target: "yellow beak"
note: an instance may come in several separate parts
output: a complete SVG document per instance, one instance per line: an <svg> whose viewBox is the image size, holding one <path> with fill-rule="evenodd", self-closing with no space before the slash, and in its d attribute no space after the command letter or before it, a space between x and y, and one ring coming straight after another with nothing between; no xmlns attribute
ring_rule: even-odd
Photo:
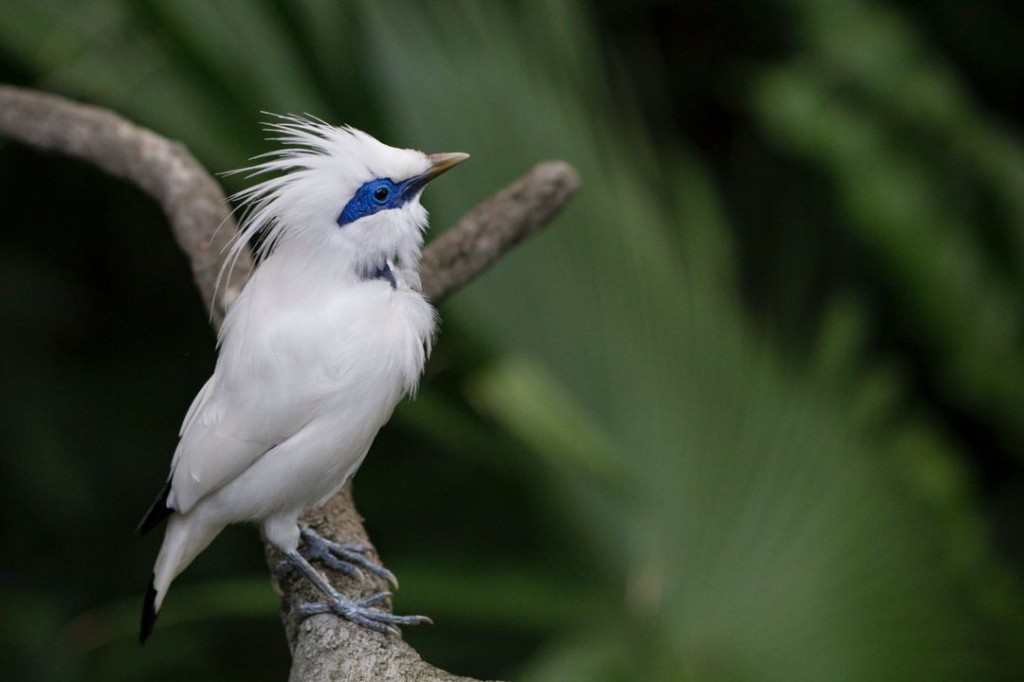
<svg viewBox="0 0 1024 682"><path fill-rule="evenodd" d="M431 168L424 175L425 180L431 180L444 173L463 161L469 158L469 154L458 152L453 153L444 153L432 154L427 157L431 164Z"/></svg>

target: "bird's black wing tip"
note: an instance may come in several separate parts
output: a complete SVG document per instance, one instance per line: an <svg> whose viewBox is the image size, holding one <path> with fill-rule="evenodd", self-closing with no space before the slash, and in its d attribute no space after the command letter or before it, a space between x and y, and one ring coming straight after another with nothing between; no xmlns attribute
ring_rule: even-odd
<svg viewBox="0 0 1024 682"><path fill-rule="evenodd" d="M139 536L145 534L174 512L174 510L167 506L167 501L171 488L171 481L169 478L136 528L136 532Z"/></svg>
<svg viewBox="0 0 1024 682"><path fill-rule="evenodd" d="M143 605L139 638L140 645L144 644L152 632L157 618L157 612L155 606L155 602L157 594L155 587L152 581L151 581L144 598Z"/></svg>

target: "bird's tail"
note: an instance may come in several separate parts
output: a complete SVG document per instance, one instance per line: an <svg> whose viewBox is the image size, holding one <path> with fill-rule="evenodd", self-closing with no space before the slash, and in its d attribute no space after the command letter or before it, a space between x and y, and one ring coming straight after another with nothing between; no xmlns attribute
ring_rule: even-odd
<svg viewBox="0 0 1024 682"><path fill-rule="evenodd" d="M199 519L195 514L181 515L173 513L168 522L162 546L155 565L153 578L144 598L139 643L144 643L152 631L163 600L171 583L210 543L223 528L223 524L212 524L208 521Z"/></svg>

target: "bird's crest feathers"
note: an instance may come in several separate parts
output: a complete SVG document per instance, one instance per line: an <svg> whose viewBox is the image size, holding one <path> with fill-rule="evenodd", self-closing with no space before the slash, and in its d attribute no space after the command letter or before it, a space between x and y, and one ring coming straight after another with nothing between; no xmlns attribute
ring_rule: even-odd
<svg viewBox="0 0 1024 682"><path fill-rule="evenodd" d="M281 115L264 112L275 119L264 124L264 130L282 147L253 157L253 165L224 173L228 175L244 174L246 178L269 177L231 196L241 214L239 231L227 246L227 254L218 277L218 287L228 279L240 255L257 239L254 255L257 263L268 256L283 239L307 237L312 249L335 231L322 226L333 223L352 194L366 181L381 177L400 179L421 173L429 167L429 162L422 152L391 147L380 142L370 135L350 126L334 126L310 115ZM419 225L421 230L425 225L425 212Z"/></svg>

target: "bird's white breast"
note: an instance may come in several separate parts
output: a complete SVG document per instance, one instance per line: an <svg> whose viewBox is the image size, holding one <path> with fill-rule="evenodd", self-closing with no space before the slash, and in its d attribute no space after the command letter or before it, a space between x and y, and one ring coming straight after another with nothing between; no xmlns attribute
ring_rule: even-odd
<svg viewBox="0 0 1024 682"><path fill-rule="evenodd" d="M215 505L236 510L254 504L246 516L262 517L275 508L311 506L336 490L357 468L377 432L404 395L416 389L435 331L435 311L419 293L402 285L395 289L385 280L309 278L300 275L282 281L271 257L257 272L229 314L215 378L218 397L229 414L223 414L224 426L265 443L269 451L216 495Z"/></svg>
<svg viewBox="0 0 1024 682"><path fill-rule="evenodd" d="M273 257L262 266L230 313L217 373L251 391L256 386L276 394L287 403L289 398L320 403L396 402L404 392L415 390L435 332L435 312L420 294L404 286L394 290L386 280L362 280L277 276Z"/></svg>

